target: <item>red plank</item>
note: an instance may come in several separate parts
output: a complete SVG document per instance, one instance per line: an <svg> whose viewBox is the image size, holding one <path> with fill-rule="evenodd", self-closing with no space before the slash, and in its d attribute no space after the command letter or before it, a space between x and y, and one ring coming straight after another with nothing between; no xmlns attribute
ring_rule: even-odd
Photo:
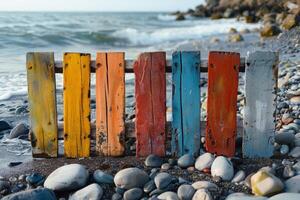
<svg viewBox="0 0 300 200"><path fill-rule="evenodd" d="M158 52L154 53L144 53L139 56L138 60L134 63L135 81L136 112L136 142L137 146L135 155L143 157L151 154L155 154L161 156L165 156L165 143L166 107L166 82L165 78L166 56L164 52Z"/></svg>
<svg viewBox="0 0 300 200"><path fill-rule="evenodd" d="M236 119L237 101L238 81L238 77L240 62L240 57L239 53L223 52L209 52L208 68L208 89L207 112L206 146L207 151L221 155L230 156L234 156L235 150L235 141L237 128Z"/></svg>

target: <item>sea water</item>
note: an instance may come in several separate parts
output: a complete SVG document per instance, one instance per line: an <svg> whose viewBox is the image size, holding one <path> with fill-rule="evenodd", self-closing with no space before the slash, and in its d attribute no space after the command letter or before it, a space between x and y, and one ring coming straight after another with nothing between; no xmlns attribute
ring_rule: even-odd
<svg viewBox="0 0 300 200"><path fill-rule="evenodd" d="M126 59L135 59L140 52L160 50L167 51L169 57L171 51L180 45L189 41L206 39L208 36L221 35L228 32L229 28L233 27L239 30L246 28L256 28L259 24L247 24L231 19L212 20L206 19L195 19L191 17L184 21L176 21L174 16L164 13L105 13L87 12L85 13L74 12L0 12L0 100L6 100L17 95L26 95L27 91L27 84L25 66L27 52L36 51L46 51L55 52L55 60L61 60L64 52L86 52L92 54L93 60L97 51L126 51ZM58 74L57 79L58 89L62 87L62 77ZM126 75L126 80L131 80L133 75Z"/></svg>

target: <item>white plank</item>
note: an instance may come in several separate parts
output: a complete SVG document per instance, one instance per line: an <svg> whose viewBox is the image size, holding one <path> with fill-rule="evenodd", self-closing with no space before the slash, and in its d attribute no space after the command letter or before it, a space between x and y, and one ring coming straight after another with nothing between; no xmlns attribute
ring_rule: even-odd
<svg viewBox="0 0 300 200"><path fill-rule="evenodd" d="M247 63L245 71L246 72L245 83L245 93L246 99L245 103L244 122L243 151L244 157L253 158L263 158L272 157L274 148L273 146L275 130L276 93L277 85L277 67L278 55L273 52L254 52L247 57Z"/></svg>

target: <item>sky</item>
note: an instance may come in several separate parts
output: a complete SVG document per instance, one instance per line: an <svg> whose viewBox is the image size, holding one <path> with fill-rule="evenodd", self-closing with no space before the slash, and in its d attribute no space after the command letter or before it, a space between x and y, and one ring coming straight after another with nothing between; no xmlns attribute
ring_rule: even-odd
<svg viewBox="0 0 300 200"><path fill-rule="evenodd" d="M186 10L189 8L193 8L198 5L205 0L0 0L0 11L165 11Z"/></svg>

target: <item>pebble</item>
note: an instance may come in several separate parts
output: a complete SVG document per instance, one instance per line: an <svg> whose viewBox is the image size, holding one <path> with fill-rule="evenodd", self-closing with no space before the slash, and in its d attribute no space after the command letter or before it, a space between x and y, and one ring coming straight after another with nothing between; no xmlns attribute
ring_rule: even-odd
<svg viewBox="0 0 300 200"><path fill-rule="evenodd" d="M14 127L11 131L9 135L7 137L8 139L12 139L22 137L22 136L24 137L28 137L29 129L27 125L28 124L20 123Z"/></svg>
<svg viewBox="0 0 300 200"><path fill-rule="evenodd" d="M282 116L282 120L283 124L287 125L288 124L292 122L293 122L294 118L293 120L293 116L292 118L291 115L288 113L284 113Z"/></svg>
<svg viewBox="0 0 300 200"><path fill-rule="evenodd" d="M145 165L148 167L157 168L161 167L161 166L163 162L162 158L161 158L158 156L152 154L148 156L145 161Z"/></svg>
<svg viewBox="0 0 300 200"><path fill-rule="evenodd" d="M263 197L253 196L243 193L234 193L230 194L229 196L227 196L226 200L265 200L269 199L267 197Z"/></svg>
<svg viewBox="0 0 300 200"><path fill-rule="evenodd" d="M172 166L168 163L165 163L161 165L161 169L165 171L169 170L171 167Z"/></svg>
<svg viewBox="0 0 300 200"><path fill-rule="evenodd" d="M244 171L242 170L241 170L237 172L234 176L231 182L236 183L240 182L244 180L246 175Z"/></svg>
<svg viewBox="0 0 300 200"><path fill-rule="evenodd" d="M49 189L45 188L38 188L40 189L35 189L18 192L4 197L2 200L28 200L26 199L41 200L45 199L50 200L56 200L56 197L53 191Z"/></svg>
<svg viewBox="0 0 300 200"><path fill-rule="evenodd" d="M178 159L177 163L179 167L183 168L187 168L194 165L195 161L194 157L192 157L194 156L190 154L186 154L182 156Z"/></svg>
<svg viewBox="0 0 300 200"><path fill-rule="evenodd" d="M145 184L149 181L149 177L147 173L144 171L138 168L127 168L120 171L116 174L114 178L114 182L116 186L125 189L130 189L138 187L139 188L143 188Z"/></svg>
<svg viewBox="0 0 300 200"><path fill-rule="evenodd" d="M155 188L156 190L156 186L153 180L150 181L145 184L143 189L145 193L149 193L152 192Z"/></svg>
<svg viewBox="0 0 300 200"><path fill-rule="evenodd" d="M94 183L87 186L82 189L79 190L72 195L69 199L70 200L100 200L102 198L103 194L103 190L99 184Z"/></svg>
<svg viewBox="0 0 300 200"><path fill-rule="evenodd" d="M125 199L123 200L139 200L143 195L143 191L139 188L134 188L127 190L124 194L123 198Z"/></svg>
<svg viewBox="0 0 300 200"><path fill-rule="evenodd" d="M273 196L267 200L299 200L300 198L300 194L298 193L283 193Z"/></svg>
<svg viewBox="0 0 300 200"><path fill-rule="evenodd" d="M89 174L85 166L78 164L70 164L58 168L49 175L45 181L44 186L46 188L53 189L51 190L58 191L64 191L75 190L81 188L85 186L88 180L89 176Z"/></svg>
<svg viewBox="0 0 300 200"><path fill-rule="evenodd" d="M290 151L289 155L295 158L299 158L300 156L300 147L295 147Z"/></svg>
<svg viewBox="0 0 300 200"><path fill-rule="evenodd" d="M196 162L195 163L195 168L200 171L201 171L207 168L211 168L211 166L215 158L213 154L209 153L205 153L203 154L197 158Z"/></svg>
<svg viewBox="0 0 300 200"><path fill-rule="evenodd" d="M4 180L0 180L0 191L1 191L5 189L9 189L10 185L10 183L9 182Z"/></svg>
<svg viewBox="0 0 300 200"><path fill-rule="evenodd" d="M28 111L26 106L20 106L16 109L15 114L18 115L24 114L30 112Z"/></svg>
<svg viewBox="0 0 300 200"><path fill-rule="evenodd" d="M174 192L168 191L166 192L165 192L161 194L157 197L159 200L179 200L179 198L177 194Z"/></svg>
<svg viewBox="0 0 300 200"><path fill-rule="evenodd" d="M198 181L194 183L193 182L192 186L195 190L204 189L206 189L210 191L218 191L219 189L217 185L211 182L207 181Z"/></svg>
<svg viewBox="0 0 300 200"><path fill-rule="evenodd" d="M5 122L7 121L1 120L0 121L0 131L2 131L7 130L11 128L9 124L10 123Z"/></svg>
<svg viewBox="0 0 300 200"><path fill-rule="evenodd" d="M26 182L31 185L35 186L39 186L43 184L45 180L45 177L37 173L32 173L32 174L26 177Z"/></svg>
<svg viewBox="0 0 300 200"><path fill-rule="evenodd" d="M114 177L111 175L106 173L101 170L97 170L93 173L93 177L95 181L99 184L114 184Z"/></svg>
<svg viewBox="0 0 300 200"><path fill-rule="evenodd" d="M234 169L232 164L230 160L223 156L218 156L214 161L211 167L211 174L214 178L214 176L218 176L222 178L222 180L229 181L233 178L234 173Z"/></svg>
<svg viewBox="0 0 300 200"><path fill-rule="evenodd" d="M183 185L182 185L178 188L177 193L178 196L180 200L191 200L193 198L194 194L197 191L190 185L185 184Z"/></svg>
<svg viewBox="0 0 300 200"><path fill-rule="evenodd" d="M272 194L281 192L283 190L284 186L280 179L273 175L273 174L263 170L259 170L258 172L254 174L251 178L251 181L252 193L258 196L266 196Z"/></svg>
<svg viewBox="0 0 300 200"><path fill-rule="evenodd" d="M282 176L285 178L289 178L294 176L295 175L295 171L293 170L292 166L288 165L284 167L283 174Z"/></svg>
<svg viewBox="0 0 300 200"><path fill-rule="evenodd" d="M280 154L282 155L286 155L289 151L289 146L285 145L281 145L280 150Z"/></svg>
<svg viewBox="0 0 300 200"><path fill-rule="evenodd" d="M292 177L285 181L285 191L288 192L296 193L300 193L300 175L299 175Z"/></svg>
<svg viewBox="0 0 300 200"><path fill-rule="evenodd" d="M212 196L211 195L207 190L203 189L200 189L196 191L192 199L193 200L213 200Z"/></svg>
<svg viewBox="0 0 300 200"><path fill-rule="evenodd" d="M289 131L283 131L285 132L277 133L275 136L275 142L279 143L280 144L287 144L285 145L293 144L294 140L295 140L295 136L293 132Z"/></svg>
<svg viewBox="0 0 300 200"><path fill-rule="evenodd" d="M154 179L155 184L158 189L165 189L172 181L172 176L170 174L163 172L158 174L157 174Z"/></svg>

